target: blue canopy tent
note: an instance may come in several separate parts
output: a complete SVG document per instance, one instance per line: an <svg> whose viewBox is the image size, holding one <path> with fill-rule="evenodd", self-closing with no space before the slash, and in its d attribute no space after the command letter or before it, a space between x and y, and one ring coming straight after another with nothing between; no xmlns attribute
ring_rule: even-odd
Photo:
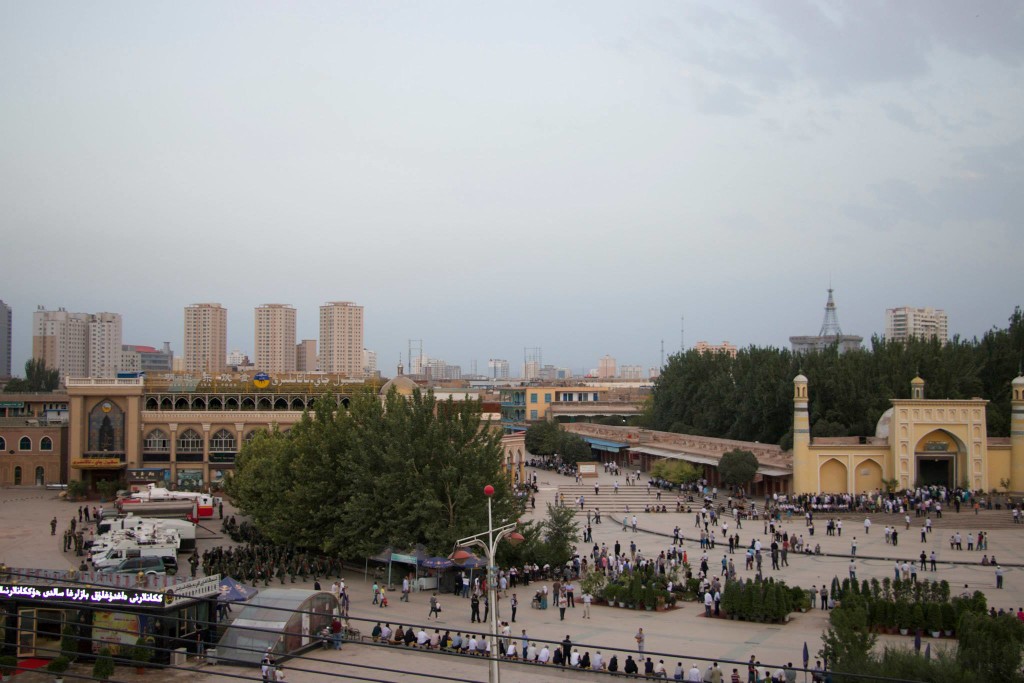
<svg viewBox="0 0 1024 683"><path fill-rule="evenodd" d="M220 593L218 597L218 602L244 602L249 600L259 592L257 588L247 586L230 577L223 577L220 581Z"/></svg>

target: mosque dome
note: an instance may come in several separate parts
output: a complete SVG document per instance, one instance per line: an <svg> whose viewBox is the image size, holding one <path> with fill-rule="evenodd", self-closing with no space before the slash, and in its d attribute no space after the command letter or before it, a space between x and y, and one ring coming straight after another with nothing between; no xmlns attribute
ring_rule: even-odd
<svg viewBox="0 0 1024 683"><path fill-rule="evenodd" d="M895 410L890 406L881 416L876 426L875 437L880 438L888 438L890 435L890 431L891 421Z"/></svg>
<svg viewBox="0 0 1024 683"><path fill-rule="evenodd" d="M420 386L406 375L399 375L384 384L381 388L379 394L381 397L386 396L393 387L400 396L411 396Z"/></svg>
<svg viewBox="0 0 1024 683"><path fill-rule="evenodd" d="M808 383L808 380L809 381L807 377L801 373L797 375L794 379L794 383Z"/></svg>

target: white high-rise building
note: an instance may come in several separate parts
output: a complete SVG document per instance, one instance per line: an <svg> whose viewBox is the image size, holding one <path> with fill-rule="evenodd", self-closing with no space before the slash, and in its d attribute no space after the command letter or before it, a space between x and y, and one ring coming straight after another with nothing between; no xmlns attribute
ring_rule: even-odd
<svg viewBox="0 0 1024 683"><path fill-rule="evenodd" d="M287 304L265 304L255 309L255 354L254 364L256 370L274 374L296 372L296 310Z"/></svg>
<svg viewBox="0 0 1024 683"><path fill-rule="evenodd" d="M89 377L115 377L120 370L122 349L122 319L119 314L106 312L90 315L88 323L88 359L87 372Z"/></svg>
<svg viewBox="0 0 1024 683"><path fill-rule="evenodd" d="M378 371L377 352L365 349L363 351L363 369L365 376L370 377L376 375Z"/></svg>
<svg viewBox="0 0 1024 683"><path fill-rule="evenodd" d="M911 338L924 339L938 339L944 343L948 340L948 318L944 310L931 308L898 307L886 310L886 316L885 337L887 341L896 341L905 342Z"/></svg>
<svg viewBox="0 0 1024 683"><path fill-rule="evenodd" d="M227 344L227 310L217 303L203 303L187 306L184 311L184 362L185 372L194 375L222 373L227 366L226 358Z"/></svg>
<svg viewBox="0 0 1024 683"><path fill-rule="evenodd" d="M320 368L323 373L338 374L357 379L363 377L364 317L364 308L352 302L340 301L327 303L320 307Z"/></svg>
<svg viewBox="0 0 1024 683"><path fill-rule="evenodd" d="M508 360L502 359L489 359L488 364L490 377L496 379L508 379L510 375L510 365Z"/></svg>
<svg viewBox="0 0 1024 683"><path fill-rule="evenodd" d="M633 380L640 380L644 378L644 368L640 365L627 365L625 364L620 367L619 374L622 379Z"/></svg>
<svg viewBox="0 0 1024 683"><path fill-rule="evenodd" d="M106 312L94 314L70 312L62 308L52 312L39 307L33 315L33 358L43 360L47 368L57 369L62 379L69 377L115 377L121 368L122 336L122 320L120 314Z"/></svg>

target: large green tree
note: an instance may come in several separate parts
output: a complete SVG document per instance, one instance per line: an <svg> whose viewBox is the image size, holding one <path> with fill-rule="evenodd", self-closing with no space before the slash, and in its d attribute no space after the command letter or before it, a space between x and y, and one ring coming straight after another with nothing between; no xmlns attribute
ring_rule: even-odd
<svg viewBox="0 0 1024 683"><path fill-rule="evenodd" d="M423 543L434 554L448 554L456 539L487 530L487 500L482 491L487 483L496 487L492 502L495 525L514 520L519 511L502 468L500 435L482 426L480 402L437 402L432 393L415 392L411 397L402 397L392 390L383 402L371 391L353 396L347 411L329 394L317 399L313 414L308 413L287 435L273 432L257 437L240 451L235 474L227 481L227 492L270 540L355 558L377 553L386 547L404 550Z"/></svg>
<svg viewBox="0 0 1024 683"><path fill-rule="evenodd" d="M723 454L717 467L722 483L731 486L744 486L753 480L758 468L757 459L751 451L739 449L734 449Z"/></svg>
<svg viewBox="0 0 1024 683"><path fill-rule="evenodd" d="M557 422L544 420L530 425L525 434L525 445L528 452L534 455L545 456L551 456L558 452L559 442L563 433Z"/></svg>
<svg viewBox="0 0 1024 683"><path fill-rule="evenodd" d="M25 378L15 378L9 381L3 390L7 392L51 392L57 389L59 385L59 371L55 369L48 369L42 359L30 359L25 364Z"/></svg>

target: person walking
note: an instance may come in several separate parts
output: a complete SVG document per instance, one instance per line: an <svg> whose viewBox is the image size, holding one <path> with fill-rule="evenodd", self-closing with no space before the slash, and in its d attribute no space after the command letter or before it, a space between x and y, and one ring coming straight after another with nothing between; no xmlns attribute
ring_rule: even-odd
<svg viewBox="0 0 1024 683"><path fill-rule="evenodd" d="M638 653L643 654L644 650L645 635L641 626L638 631L634 637L637 644Z"/></svg>
<svg viewBox="0 0 1024 683"><path fill-rule="evenodd" d="M428 615L428 621L432 616L439 619L441 610L439 602L437 598L437 594L435 591L430 598L430 609Z"/></svg>
<svg viewBox="0 0 1024 683"><path fill-rule="evenodd" d="M516 615L518 607L518 599L516 593L513 593L510 600L511 618L511 622L514 623L516 622ZM525 648L523 651L525 652Z"/></svg>
<svg viewBox="0 0 1024 683"><path fill-rule="evenodd" d="M1003 589L1003 580L1004 574L1001 566L997 565L995 570L996 582L996 589Z"/></svg>
<svg viewBox="0 0 1024 683"><path fill-rule="evenodd" d="M588 592L584 592L582 595L583 609L583 618L590 619L590 609L592 601L593 596Z"/></svg>

